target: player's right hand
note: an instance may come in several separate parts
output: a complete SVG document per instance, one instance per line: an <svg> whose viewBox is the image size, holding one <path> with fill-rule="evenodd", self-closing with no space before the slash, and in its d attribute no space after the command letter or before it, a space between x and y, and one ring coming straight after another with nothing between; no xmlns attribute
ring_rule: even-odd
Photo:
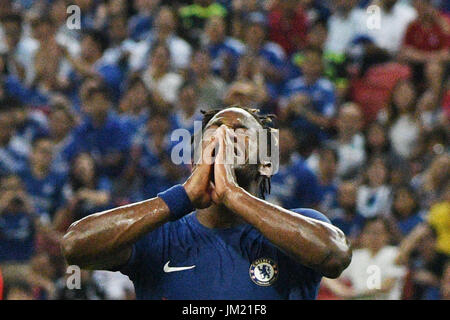
<svg viewBox="0 0 450 320"><path fill-rule="evenodd" d="M195 208L200 209L209 207L212 203L212 196L211 198L212 188L210 183L214 172L213 166L214 160L214 151L218 142L214 135L207 141L203 141L202 148L202 161L194 165L191 175L183 185L190 200Z"/></svg>

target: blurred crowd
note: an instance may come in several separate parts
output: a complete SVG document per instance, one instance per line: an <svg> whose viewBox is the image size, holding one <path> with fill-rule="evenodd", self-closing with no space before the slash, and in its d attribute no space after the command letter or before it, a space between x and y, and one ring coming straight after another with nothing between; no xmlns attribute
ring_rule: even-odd
<svg viewBox="0 0 450 320"><path fill-rule="evenodd" d="M200 111L237 104L277 115L276 124L280 131L280 170L272 179L272 191L267 200L287 208L310 207L321 211L350 238L353 248L353 262L339 279L323 279L318 299L450 299L450 185L449 181L450 59L450 2L445 0L207 0L179 1L147 0L1 0L0 7L0 292L3 281L5 299L134 299L134 289L128 278L117 272L81 271L81 290L70 290L66 283L71 280L58 244L70 223L96 212L153 197L160 191L185 180L191 168L171 162L171 132L179 127L194 132L193 122L202 118ZM66 11L70 5L76 5L80 14L77 21L77 10Z"/></svg>

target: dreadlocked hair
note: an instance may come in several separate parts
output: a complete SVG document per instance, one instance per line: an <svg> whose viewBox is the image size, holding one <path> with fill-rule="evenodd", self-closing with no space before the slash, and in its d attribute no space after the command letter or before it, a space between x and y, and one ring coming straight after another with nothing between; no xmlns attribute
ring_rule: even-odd
<svg viewBox="0 0 450 320"><path fill-rule="evenodd" d="M271 132L275 129L274 124L274 120L277 116L273 114L261 114L260 109L244 107L237 105L233 105L226 108L238 108L246 111L251 114L267 133L268 152L271 152ZM259 196L264 200L266 194L270 194L271 190L271 178L263 175L259 175L260 182L259 183ZM222 108L215 108L217 109L205 110L200 110L203 115L202 124L202 132L206 126L215 115L219 112L225 110Z"/></svg>

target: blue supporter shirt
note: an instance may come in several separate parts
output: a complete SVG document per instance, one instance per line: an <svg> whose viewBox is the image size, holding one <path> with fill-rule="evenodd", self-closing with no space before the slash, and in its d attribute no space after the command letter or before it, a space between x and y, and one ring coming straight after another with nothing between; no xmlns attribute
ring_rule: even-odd
<svg viewBox="0 0 450 320"><path fill-rule="evenodd" d="M331 220L332 224L339 228L339 229L343 231L346 236L352 238L356 238L361 232L366 222L366 218L357 212L350 216L345 214L342 209L339 208L335 210L334 216Z"/></svg>
<svg viewBox="0 0 450 320"><path fill-rule="evenodd" d="M333 182L327 185L323 184L319 182L319 186L320 202L320 208L325 211L336 208L338 204L337 201L337 195L338 191L337 184Z"/></svg>
<svg viewBox="0 0 450 320"><path fill-rule="evenodd" d="M33 105L35 106L45 104L48 102L45 98L36 91L28 88L15 76L9 75L5 77L3 85L5 92L11 97L15 98L23 104L28 105Z"/></svg>
<svg viewBox="0 0 450 320"><path fill-rule="evenodd" d="M136 135L142 127L145 127L150 117L150 113L144 110L141 114L137 115L123 114L119 114L118 117L119 118L121 123L122 129L128 137L129 144L131 144Z"/></svg>
<svg viewBox="0 0 450 320"><path fill-rule="evenodd" d="M235 73L237 69L238 64L240 55L243 53L244 47L239 41L231 38L226 38L223 42L214 44L210 44L207 48L212 61L211 65L213 70L215 74L220 75L222 69L224 65L225 58L231 59L231 68L233 73Z"/></svg>
<svg viewBox="0 0 450 320"><path fill-rule="evenodd" d="M96 212L100 212L113 208L111 202L102 205L98 205L93 203L89 201L84 200L80 202L79 201L76 211L74 220L76 221ZM95 191L101 191L106 192L110 194L112 193L112 183L110 179L106 177L98 177L96 180ZM71 184L67 183L63 188L63 194L64 200L67 204L71 199L72 200L78 190L74 190Z"/></svg>
<svg viewBox="0 0 450 320"><path fill-rule="evenodd" d="M142 140L138 141L136 145L140 149L141 153L138 167L139 173L142 183L142 187L140 191L140 195L141 199L146 199L154 197L160 192L169 188L177 182L170 179L164 167L156 149L152 141L151 135L147 134L143 136ZM165 153L170 155L170 150L166 150ZM169 144L165 147L168 148Z"/></svg>
<svg viewBox="0 0 450 320"><path fill-rule="evenodd" d="M397 222L397 226L403 235L407 235L408 234L419 224L423 222L422 212L418 212L404 219L399 219Z"/></svg>
<svg viewBox="0 0 450 320"><path fill-rule="evenodd" d="M285 98L289 98L299 93L305 94L310 97L313 107L313 111L330 119L336 113L335 104L336 100L334 86L330 81L324 78L321 78L311 85L308 85L305 81L303 77L298 77L287 82L283 89L282 96ZM325 139L328 137L326 133L321 130L320 127L310 122L306 119L300 116L293 120L293 126L297 129L304 131L308 131L316 136L321 140Z"/></svg>
<svg viewBox="0 0 450 320"><path fill-rule="evenodd" d="M9 212L0 214L0 263L5 262L24 262L29 260L33 255L35 247L35 240L34 242L35 230L34 225L31 217L25 213L7 213Z"/></svg>
<svg viewBox="0 0 450 320"><path fill-rule="evenodd" d="M243 224L231 228L213 229L205 227L198 221L196 211L176 221L167 223L143 237L134 245L132 256L128 262L120 271L128 276L134 283L137 299L246 299L250 300L263 299L271 300L284 299L315 299L321 279L321 274L296 262L280 250L251 225ZM328 219L320 213L311 209L293 209L296 213L328 223ZM182 267L186 269L175 269Z"/></svg>
<svg viewBox="0 0 450 320"><path fill-rule="evenodd" d="M153 25L153 18L151 15L137 14L130 18L128 26L129 30L130 37L135 41L139 41L144 40L146 36L148 36L149 33Z"/></svg>
<svg viewBox="0 0 450 320"><path fill-rule="evenodd" d="M109 64L102 62L96 63L95 69L99 73L103 80L110 89L111 96L116 103L118 101L122 90L122 84L124 77L122 70L117 66L113 64Z"/></svg>
<svg viewBox="0 0 450 320"><path fill-rule="evenodd" d="M280 165L279 170L271 179L271 192L266 199L272 202L277 203L286 208L305 207L311 207L319 203L320 199L320 194L319 183L317 178L313 171L309 168L304 160L299 157L294 159L287 165Z"/></svg>
<svg viewBox="0 0 450 320"><path fill-rule="evenodd" d="M14 145L10 142L7 146L0 146L0 176L5 175L17 173L24 169L26 166L26 155L23 154L17 151Z"/></svg>
<svg viewBox="0 0 450 320"><path fill-rule="evenodd" d="M61 141L57 144L54 145L53 157L52 170L53 170L62 174L69 174L71 163L75 156L77 152L77 144L72 133L69 133L63 141Z"/></svg>
<svg viewBox="0 0 450 320"><path fill-rule="evenodd" d="M272 42L268 42L259 50L258 55L259 57L264 59L282 75L282 79L280 82L276 82L269 80L266 81L266 88L270 97L276 99L282 93L283 85L284 80L286 76L286 67L285 54L283 49L279 45Z"/></svg>
<svg viewBox="0 0 450 320"><path fill-rule="evenodd" d="M80 152L87 152L91 154L99 166L100 174L110 176L114 176L120 173L123 168L123 164L120 164L116 167L107 167L102 164L102 159L108 155L108 154L119 153L125 154L129 147L129 135L125 131L120 120L112 113L109 113L105 122L102 126L95 126L89 118L86 118L84 122L79 127L75 129L74 138L76 151L76 155Z"/></svg>
<svg viewBox="0 0 450 320"><path fill-rule="evenodd" d="M34 207L38 214L47 218L51 218L55 210L63 203L62 191L67 175L58 172L50 171L44 178L38 178L34 176L29 168L27 168L20 173L20 176L25 186L27 192L32 198Z"/></svg>

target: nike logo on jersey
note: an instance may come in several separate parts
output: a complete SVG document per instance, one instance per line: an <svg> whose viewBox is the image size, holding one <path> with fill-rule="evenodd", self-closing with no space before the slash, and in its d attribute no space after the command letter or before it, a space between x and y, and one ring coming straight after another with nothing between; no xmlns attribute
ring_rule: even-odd
<svg viewBox="0 0 450 320"><path fill-rule="evenodd" d="M173 272L188 270L196 267L194 266L196 265L191 266L181 267L170 267L169 265L170 261L168 261L164 266L163 268L164 272L168 273Z"/></svg>

